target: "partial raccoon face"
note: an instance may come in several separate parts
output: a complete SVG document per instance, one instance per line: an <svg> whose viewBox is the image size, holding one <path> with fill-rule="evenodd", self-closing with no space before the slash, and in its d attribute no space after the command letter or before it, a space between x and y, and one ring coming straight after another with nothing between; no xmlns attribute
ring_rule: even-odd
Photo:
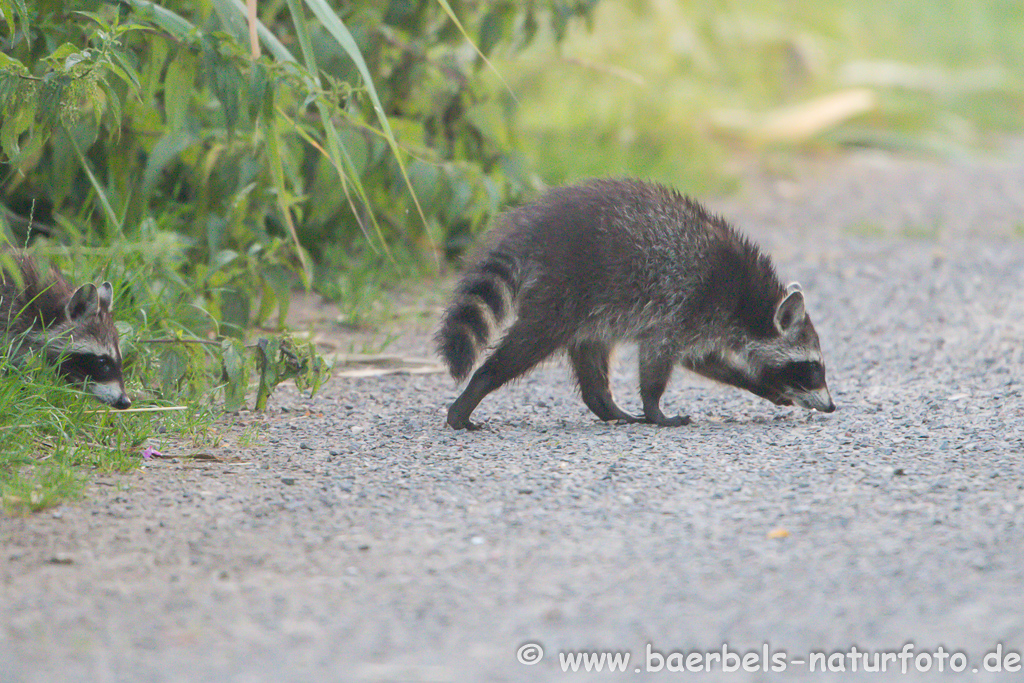
<svg viewBox="0 0 1024 683"><path fill-rule="evenodd" d="M808 409L814 409L824 412L831 412L835 410L825 379L825 369L821 360L792 361L778 369L765 369L758 387L763 393L759 394L779 405L796 405Z"/></svg>
<svg viewBox="0 0 1024 683"><path fill-rule="evenodd" d="M70 353L60 361L59 372L68 382L81 386L100 401L119 409L130 408L131 402L124 389L120 358L107 354L85 353Z"/></svg>
<svg viewBox="0 0 1024 683"><path fill-rule="evenodd" d="M68 342L57 360L59 372L68 382L79 386L99 400L118 409L126 409L132 405L124 387L118 334L111 317L112 295L112 286L106 282L98 287L90 284L84 285L74 294L66 308L68 319L74 326L69 335Z"/></svg>
<svg viewBox="0 0 1024 683"><path fill-rule="evenodd" d="M753 392L780 405L795 405L824 412L832 412L836 409L827 387L825 370L818 337L812 323L806 313L803 294L798 284L793 282L787 289L786 294L776 307L773 323L779 336L767 343L759 344L749 350L749 365L757 370L751 376Z"/></svg>
<svg viewBox="0 0 1024 683"><path fill-rule="evenodd" d="M732 348L699 360L684 361L685 365L695 372L715 380L745 389L778 405L794 405L823 412L832 412L836 409L829 392L817 334L805 311L803 294L795 282L787 288L787 293L775 309L774 324L778 335L769 340L746 344L740 348Z"/></svg>

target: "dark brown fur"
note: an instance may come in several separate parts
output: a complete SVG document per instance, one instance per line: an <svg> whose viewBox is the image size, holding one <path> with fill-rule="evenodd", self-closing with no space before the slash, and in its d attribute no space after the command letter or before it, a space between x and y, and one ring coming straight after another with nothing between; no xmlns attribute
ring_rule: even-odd
<svg viewBox="0 0 1024 683"><path fill-rule="evenodd" d="M700 374L732 384L783 405L803 401L780 383L782 364L805 353L821 365L817 336L804 311L802 292L784 287L769 258L744 236L695 201L661 185L626 179L596 181L551 190L533 203L509 212L501 219L481 257L465 273L456 288L437 335L438 350L457 380L469 375L478 354L506 316L514 310L515 321L448 412L451 427L472 429L468 416L485 395L527 371L559 349L565 349L573 365L584 401L601 420L644 421L665 425L686 424L687 417L665 417L658 404L676 362ZM632 417L615 405L608 384L610 350L621 341L635 341L639 347L643 418ZM826 411L832 402L821 395L807 401ZM818 376L810 370L800 376Z"/></svg>

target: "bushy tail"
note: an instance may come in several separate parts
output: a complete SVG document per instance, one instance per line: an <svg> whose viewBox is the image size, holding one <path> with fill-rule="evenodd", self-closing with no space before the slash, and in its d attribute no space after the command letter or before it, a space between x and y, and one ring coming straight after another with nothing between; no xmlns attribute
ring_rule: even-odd
<svg viewBox="0 0 1024 683"><path fill-rule="evenodd" d="M472 369L479 351L485 347L493 329L507 317L514 305L520 284L520 273L515 258L501 252L493 251L461 279L442 318L441 326L436 336L437 350L448 366L452 376L457 380L465 378Z"/></svg>

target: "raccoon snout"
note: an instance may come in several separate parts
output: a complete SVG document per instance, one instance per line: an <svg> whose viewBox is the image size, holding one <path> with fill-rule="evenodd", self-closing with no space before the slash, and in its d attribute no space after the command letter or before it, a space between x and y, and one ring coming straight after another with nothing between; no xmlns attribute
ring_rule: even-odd
<svg viewBox="0 0 1024 683"><path fill-rule="evenodd" d="M811 410L816 410L825 413L831 413L836 410L836 406L832 400L831 396L827 390L820 390L793 396L790 405L795 404L803 408Z"/></svg>

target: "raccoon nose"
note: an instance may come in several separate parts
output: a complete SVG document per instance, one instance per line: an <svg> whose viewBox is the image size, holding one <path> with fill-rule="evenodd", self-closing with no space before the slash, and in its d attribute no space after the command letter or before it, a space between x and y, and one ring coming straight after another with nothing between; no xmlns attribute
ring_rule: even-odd
<svg viewBox="0 0 1024 683"><path fill-rule="evenodd" d="M126 409L130 407L132 403L130 399L126 395L122 395L112 404L114 408L121 410Z"/></svg>
<svg viewBox="0 0 1024 683"><path fill-rule="evenodd" d="M821 409L821 411L827 413L831 413L835 411L836 407L833 401L830 398L828 405Z"/></svg>

